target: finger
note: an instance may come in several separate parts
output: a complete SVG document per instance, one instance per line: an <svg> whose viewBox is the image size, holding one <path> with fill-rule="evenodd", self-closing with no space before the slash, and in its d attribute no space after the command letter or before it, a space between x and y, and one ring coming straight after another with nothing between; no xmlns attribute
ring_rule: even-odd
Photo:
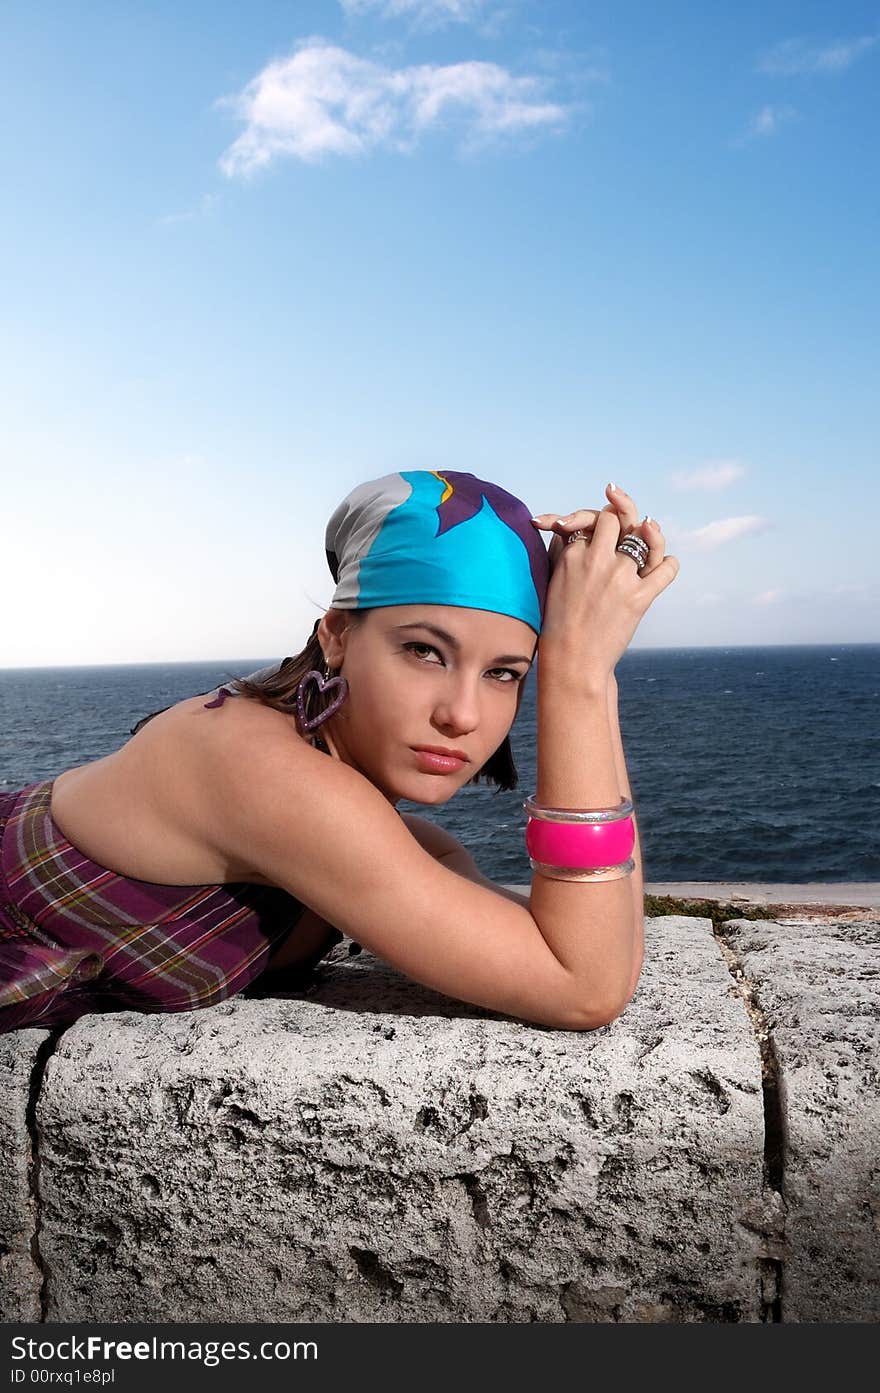
<svg viewBox="0 0 880 1393"><path fill-rule="evenodd" d="M593 509L578 509L571 513L557 519L553 527L554 531L564 539L570 536L576 531L583 531L589 534L594 529L599 513Z"/></svg>
<svg viewBox="0 0 880 1393"><path fill-rule="evenodd" d="M649 604L674 581L678 574L680 568L678 558L671 554L664 557L647 580L647 592Z"/></svg>
<svg viewBox="0 0 880 1393"><path fill-rule="evenodd" d="M639 524L639 513L634 500L623 490L609 483L606 487L606 494L612 500L611 504L618 514L622 533L635 531Z"/></svg>
<svg viewBox="0 0 880 1393"><path fill-rule="evenodd" d="M648 548L644 564L639 570L640 579L644 579L662 565L665 558L666 542L659 524L653 519L646 516L637 528L627 528L625 536L641 536L647 544Z"/></svg>
<svg viewBox="0 0 880 1393"><path fill-rule="evenodd" d="M613 551L621 540L620 520L615 508L608 508L598 513L592 539L593 545L599 544Z"/></svg>
<svg viewBox="0 0 880 1393"><path fill-rule="evenodd" d="M581 509L563 518L553 514L539 515L531 520L538 530L548 530L554 534L550 544L558 537L564 545L575 531L580 530L588 535L592 534L598 514L595 510Z"/></svg>
<svg viewBox="0 0 880 1393"><path fill-rule="evenodd" d="M645 565L640 573L643 578L658 567L665 557L666 540L662 531L656 520L646 516L642 521L640 528L642 536L648 544L649 550Z"/></svg>
<svg viewBox="0 0 880 1393"><path fill-rule="evenodd" d="M534 523L542 530L570 531L588 524L593 525L597 514L596 510L589 510L583 509L564 516L553 513L548 513L536 515L530 519Z"/></svg>

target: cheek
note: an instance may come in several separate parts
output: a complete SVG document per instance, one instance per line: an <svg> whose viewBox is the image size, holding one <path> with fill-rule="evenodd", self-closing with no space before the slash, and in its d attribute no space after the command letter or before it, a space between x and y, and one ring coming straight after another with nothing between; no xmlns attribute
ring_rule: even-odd
<svg viewBox="0 0 880 1393"><path fill-rule="evenodd" d="M514 723L519 713L521 703L519 698L509 702L506 715L505 725L508 730Z"/></svg>
<svg viewBox="0 0 880 1393"><path fill-rule="evenodd" d="M358 722L368 726L395 729L406 712L412 710L419 697L417 686L405 665L373 666L352 676L352 693L357 695L356 708Z"/></svg>
<svg viewBox="0 0 880 1393"><path fill-rule="evenodd" d="M508 733L518 718L522 701L523 689L522 684L517 684L517 691L514 697L505 703L504 718L500 723L502 739Z"/></svg>

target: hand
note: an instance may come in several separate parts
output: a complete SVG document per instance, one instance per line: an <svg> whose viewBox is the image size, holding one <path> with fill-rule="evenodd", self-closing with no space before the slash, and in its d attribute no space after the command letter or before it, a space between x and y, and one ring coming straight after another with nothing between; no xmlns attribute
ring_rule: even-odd
<svg viewBox="0 0 880 1393"><path fill-rule="evenodd" d="M620 529L619 537L629 534L641 536L649 546L649 553L645 565L639 574L643 579L661 562L665 553L665 540L656 519L639 521L638 509L630 496L618 488L612 491L610 483L606 488L606 494L612 500L599 511L617 513ZM538 530L552 530L555 534L551 539L548 552L550 563L551 575L560 554L567 544L565 539L578 529L592 537L599 510L580 509L562 518L551 513L538 515L531 521Z"/></svg>
<svg viewBox="0 0 880 1393"><path fill-rule="evenodd" d="M640 523L635 505L627 493L606 486L610 502L600 510L581 509L561 518L553 514L538 514L532 523L540 530L553 530L549 551L551 578L539 644L545 656L552 650L557 667L592 687L606 687L616 665L647 608L679 572L678 559L665 555L665 542L659 525L646 519ZM631 557L615 551L623 535L641 535L649 548L645 565L640 572ZM587 540L568 544L566 539L578 529L585 533Z"/></svg>

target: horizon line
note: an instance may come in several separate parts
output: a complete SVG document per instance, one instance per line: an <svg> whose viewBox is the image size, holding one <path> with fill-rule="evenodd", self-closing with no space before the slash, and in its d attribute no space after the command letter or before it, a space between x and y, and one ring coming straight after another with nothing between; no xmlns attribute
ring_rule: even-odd
<svg viewBox="0 0 880 1393"><path fill-rule="evenodd" d="M623 661L628 654L680 651L731 651L739 649L851 648L862 647L880 647L880 640L857 640L848 642L822 641L797 643L687 644L645 645L626 650L619 661ZM179 659L73 664L45 664L0 666L0 673L9 672L91 670L107 668L119 668L189 666L217 667L229 664L229 659L206 659ZM258 666L277 660L273 657L268 659L248 659L241 662L241 666Z"/></svg>

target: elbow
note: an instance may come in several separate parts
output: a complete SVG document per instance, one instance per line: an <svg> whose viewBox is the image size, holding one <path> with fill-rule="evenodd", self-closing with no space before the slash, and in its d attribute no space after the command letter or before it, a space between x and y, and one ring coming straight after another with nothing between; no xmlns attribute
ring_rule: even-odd
<svg viewBox="0 0 880 1393"><path fill-rule="evenodd" d="M641 960L629 980L624 994L616 1001L605 1023L609 1024L623 1014L635 995L640 977L641 965Z"/></svg>
<svg viewBox="0 0 880 1393"><path fill-rule="evenodd" d="M637 923L634 937L635 955L627 974L626 981L618 984L613 996L608 996L601 1006L585 1014L584 1023L573 1028L584 1030L590 1030L609 1025L623 1014L635 994L640 979L644 955L644 917Z"/></svg>
<svg viewBox="0 0 880 1393"><path fill-rule="evenodd" d="M626 1002L611 1008L605 1006L599 1007L583 1008L576 1011L562 1023L562 1028L572 1031L583 1032L592 1031L610 1025L622 1012L625 1008Z"/></svg>
<svg viewBox="0 0 880 1393"><path fill-rule="evenodd" d="M564 1028L579 1031L589 1031L607 1026L622 1015L635 993L639 974L637 973L634 979L631 979L625 992L616 996L614 1000L586 1008L579 1008L575 1010L571 1019Z"/></svg>
<svg viewBox="0 0 880 1393"><path fill-rule="evenodd" d="M607 1026L621 1016L633 998L637 989L642 969L644 952L644 924L642 920L636 938L637 945L635 960L631 962L624 981L607 983L602 1001L583 1004L583 988L577 993L580 998L570 1009L565 1020L559 1022L558 1028L576 1031L591 1031Z"/></svg>

